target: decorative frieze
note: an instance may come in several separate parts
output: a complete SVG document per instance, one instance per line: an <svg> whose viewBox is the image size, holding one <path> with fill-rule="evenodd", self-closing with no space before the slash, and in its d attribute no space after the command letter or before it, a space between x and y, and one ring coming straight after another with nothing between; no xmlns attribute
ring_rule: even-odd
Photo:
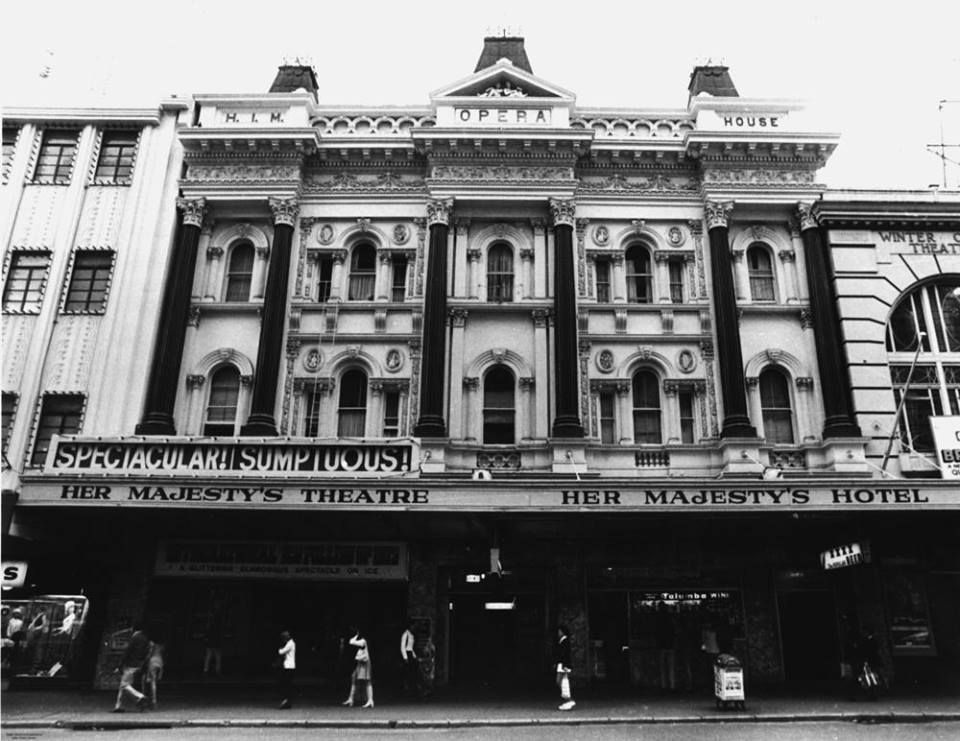
<svg viewBox="0 0 960 741"><path fill-rule="evenodd" d="M434 165L431 170L431 179L439 181L487 181L499 183L538 182L571 182L575 180L575 172L573 167L546 167L495 165L482 166L470 165Z"/></svg>

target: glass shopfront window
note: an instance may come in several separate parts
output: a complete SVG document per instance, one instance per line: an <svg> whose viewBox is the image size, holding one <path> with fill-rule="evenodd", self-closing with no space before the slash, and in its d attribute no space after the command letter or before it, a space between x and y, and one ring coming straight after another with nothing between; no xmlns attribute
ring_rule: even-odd
<svg viewBox="0 0 960 741"><path fill-rule="evenodd" d="M69 679L73 677L80 651L80 640L89 610L89 604L86 597L70 595L46 595L28 599L4 601L0 610L2 614L2 667L5 677L27 677Z"/></svg>

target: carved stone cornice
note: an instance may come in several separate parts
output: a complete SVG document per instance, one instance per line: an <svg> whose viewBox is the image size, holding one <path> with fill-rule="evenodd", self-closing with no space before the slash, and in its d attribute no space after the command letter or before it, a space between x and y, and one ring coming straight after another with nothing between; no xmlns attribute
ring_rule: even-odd
<svg viewBox="0 0 960 741"><path fill-rule="evenodd" d="M182 212L182 223L186 226L193 226L202 229L206 202L205 198L187 198L179 197L176 202L178 207Z"/></svg>
<svg viewBox="0 0 960 741"><path fill-rule="evenodd" d="M292 227L296 226L296 221L299 214L299 204L297 198L289 198L285 199L273 197L268 197L268 204L272 212L275 225L286 225Z"/></svg>
<svg viewBox="0 0 960 741"><path fill-rule="evenodd" d="M434 199L427 202L427 223L428 227L438 224L448 226L452 214L454 199L450 198L448 199Z"/></svg>
<svg viewBox="0 0 960 741"><path fill-rule="evenodd" d="M817 228L819 225L817 218L813 212L812 208L812 204L802 202L797 204L796 212L796 216L799 226L801 232L813 228Z"/></svg>
<svg viewBox="0 0 960 741"><path fill-rule="evenodd" d="M332 392L334 388L334 384L333 379L328 377L320 378L308 378L298 377L293 379L293 383L294 393L301 394L308 392L313 392L317 394L328 394Z"/></svg>
<svg viewBox="0 0 960 741"><path fill-rule="evenodd" d="M576 204L574 199L562 199L550 198L549 203L550 213L553 226L565 226L576 227L575 210Z"/></svg>
<svg viewBox="0 0 960 741"><path fill-rule="evenodd" d="M704 205L705 217L708 230L720 227L727 227L730 214L732 212L734 204L732 201L724 202L711 201L707 200Z"/></svg>
<svg viewBox="0 0 960 741"><path fill-rule="evenodd" d="M550 309L535 309L531 311L531 315L535 327L546 327L551 313Z"/></svg>

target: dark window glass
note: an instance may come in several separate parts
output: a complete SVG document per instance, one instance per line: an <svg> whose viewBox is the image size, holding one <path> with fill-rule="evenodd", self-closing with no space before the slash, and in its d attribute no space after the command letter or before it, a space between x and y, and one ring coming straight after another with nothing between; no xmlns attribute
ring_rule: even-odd
<svg viewBox="0 0 960 741"><path fill-rule="evenodd" d="M391 300L394 302L404 302L406 295L406 288L408 264L406 257L396 256L392 262L392 283Z"/></svg>
<svg viewBox="0 0 960 741"><path fill-rule="evenodd" d="M612 444L616 442L615 427L615 396L613 392L604 391L599 394L600 410L600 430L601 442L605 444Z"/></svg>
<svg viewBox="0 0 960 741"><path fill-rule="evenodd" d="M748 269L751 297L753 301L775 301L774 276L770 253L764 245L754 244L748 249L747 254Z"/></svg>
<svg viewBox="0 0 960 741"><path fill-rule="evenodd" d="M233 366L223 366L214 373L210 380L210 389L206 414L206 423L204 427L204 435L211 436L233 436L235 433L239 394L240 378L239 370Z"/></svg>
<svg viewBox="0 0 960 741"><path fill-rule="evenodd" d="M49 394L43 397L41 412L30 460L31 466L43 466L54 435L68 435L80 433L84 399L83 395L71 395Z"/></svg>
<svg viewBox="0 0 960 741"><path fill-rule="evenodd" d="M251 243L242 243L232 248L227 277L226 302L245 302L249 300L251 288L255 249Z"/></svg>
<svg viewBox="0 0 960 741"><path fill-rule="evenodd" d="M694 441L694 416L693 393L690 391L680 391L678 394L678 400L680 420L681 442L687 444L692 444Z"/></svg>
<svg viewBox="0 0 960 741"><path fill-rule="evenodd" d="M932 307L938 327L939 344L941 351L950 352L960 351L960 285L939 285L934 287L935 292L932 296Z"/></svg>
<svg viewBox="0 0 960 741"><path fill-rule="evenodd" d="M77 146L78 136L76 132L59 133L55 132L45 132L34 172L34 182L40 182L66 184L70 182Z"/></svg>
<svg viewBox="0 0 960 741"><path fill-rule="evenodd" d="M320 407L324 392L320 391L311 391L307 396L304 435L308 437L317 437L319 430L319 423Z"/></svg>
<svg viewBox="0 0 960 741"><path fill-rule="evenodd" d="M504 366L495 366L484 377L483 444L513 444L515 440L514 424L515 414L515 386L513 373Z"/></svg>
<svg viewBox="0 0 960 741"><path fill-rule="evenodd" d="M108 251L79 251L75 255L71 280L64 306L65 312L96 312L103 311L105 307L110 276L113 264L113 253Z"/></svg>
<svg viewBox="0 0 960 741"><path fill-rule="evenodd" d="M652 299L652 278L650 255L646 247L635 245L626 250L626 274L628 301L632 303L650 303Z"/></svg>
<svg viewBox="0 0 960 741"><path fill-rule="evenodd" d="M771 368L762 372L759 379L759 384L764 434L768 443L779 444L790 444L794 443L793 422L793 415L787 377L781 371Z"/></svg>
<svg viewBox="0 0 960 741"><path fill-rule="evenodd" d="M598 303L609 303L611 299L611 280L610 275L611 273L609 260L599 260L595 263L596 281L596 296Z"/></svg>
<svg viewBox="0 0 960 741"><path fill-rule="evenodd" d="M338 437L363 437L365 433L367 394L367 375L362 371L354 369L345 373L340 380L340 388L338 418Z"/></svg>
<svg viewBox="0 0 960 741"><path fill-rule="evenodd" d="M6 452L10 434L15 417L18 401L18 394L4 392L2 395L2 401L0 401L0 412L2 412L2 449L4 453Z"/></svg>
<svg viewBox="0 0 960 741"><path fill-rule="evenodd" d="M684 303L684 263L680 260L671 260L668 264L670 299L672 303Z"/></svg>
<svg viewBox="0 0 960 741"><path fill-rule="evenodd" d="M333 263L333 258L329 256L321 256L318 261L318 292L317 301L322 303L328 300L331 292Z"/></svg>
<svg viewBox="0 0 960 741"><path fill-rule="evenodd" d="M634 375L632 384L633 402L634 442L642 444L660 444L662 440L661 427L661 411L659 381L656 375L652 371L641 370Z"/></svg>
<svg viewBox="0 0 960 741"><path fill-rule="evenodd" d="M26 312L38 312L42 302L44 284L50 260L49 253L35 252L16 252L12 257L3 296L3 307L5 311Z"/></svg>
<svg viewBox="0 0 960 741"><path fill-rule="evenodd" d="M383 396L384 402L384 410L383 433L383 437L397 437L400 433L400 395L398 391L386 391Z"/></svg>
<svg viewBox="0 0 960 741"><path fill-rule="evenodd" d="M364 243L356 245L352 251L348 293L348 300L368 301L373 300L374 296L376 272L376 255L374 246Z"/></svg>
<svg viewBox="0 0 960 741"><path fill-rule="evenodd" d="M487 301L508 302L513 300L513 252L509 245L503 244L496 244L490 248L488 255L487 278Z"/></svg>
<svg viewBox="0 0 960 741"><path fill-rule="evenodd" d="M131 176L134 162L137 144L137 134L130 132L104 132L102 139L99 156L95 173L95 180L100 181L115 182L129 180Z"/></svg>

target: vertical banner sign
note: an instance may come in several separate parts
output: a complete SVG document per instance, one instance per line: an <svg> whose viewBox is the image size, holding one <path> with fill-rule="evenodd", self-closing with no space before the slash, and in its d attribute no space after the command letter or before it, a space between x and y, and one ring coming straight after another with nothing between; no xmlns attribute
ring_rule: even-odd
<svg viewBox="0 0 960 741"><path fill-rule="evenodd" d="M937 459L945 479L960 479L960 416L931 416L930 420L936 449Z"/></svg>

